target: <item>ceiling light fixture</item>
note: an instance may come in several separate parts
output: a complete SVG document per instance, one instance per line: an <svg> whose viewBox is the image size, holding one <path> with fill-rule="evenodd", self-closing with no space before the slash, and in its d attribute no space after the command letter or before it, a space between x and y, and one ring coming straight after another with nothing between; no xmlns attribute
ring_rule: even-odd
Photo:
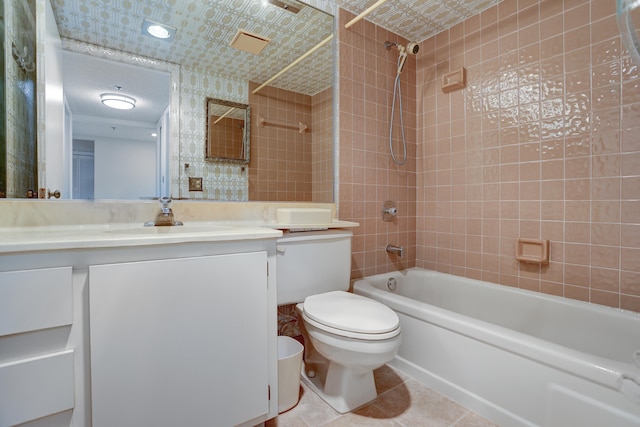
<svg viewBox="0 0 640 427"><path fill-rule="evenodd" d="M116 109L125 110L133 109L136 103L136 99L128 96L114 93L105 93L100 95L101 101L105 106Z"/></svg>
<svg viewBox="0 0 640 427"><path fill-rule="evenodd" d="M156 22L148 19L144 19L142 29L143 34L149 35L159 39L166 40L170 40L174 38L176 32L176 28L171 26Z"/></svg>

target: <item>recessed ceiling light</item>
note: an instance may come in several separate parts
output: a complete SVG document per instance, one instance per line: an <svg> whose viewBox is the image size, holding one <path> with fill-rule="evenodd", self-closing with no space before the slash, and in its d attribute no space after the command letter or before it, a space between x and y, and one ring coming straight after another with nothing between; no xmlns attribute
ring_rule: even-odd
<svg viewBox="0 0 640 427"><path fill-rule="evenodd" d="M113 93L105 93L100 95L101 101L105 106L116 109L124 110L133 109L136 103L136 99L125 95Z"/></svg>
<svg viewBox="0 0 640 427"><path fill-rule="evenodd" d="M160 23L148 19L144 19L142 29L143 34L149 35L159 39L170 40L174 38L176 32L176 28L171 26Z"/></svg>

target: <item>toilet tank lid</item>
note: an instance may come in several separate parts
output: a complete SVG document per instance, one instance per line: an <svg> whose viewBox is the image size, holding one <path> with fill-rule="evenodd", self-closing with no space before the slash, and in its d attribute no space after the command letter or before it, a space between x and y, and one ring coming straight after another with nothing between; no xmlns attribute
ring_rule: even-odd
<svg viewBox="0 0 640 427"><path fill-rule="evenodd" d="M353 235L352 231L343 229L329 229L331 230L315 231L291 232L283 234L283 236L277 239L277 243L286 243L300 241L331 239L342 238L349 238Z"/></svg>
<svg viewBox="0 0 640 427"><path fill-rule="evenodd" d="M354 332L369 334L380 334L392 331L399 327L399 319L396 313L388 307L381 303L372 299L344 291L333 291L307 297L304 302L304 312L306 316L319 323L338 329Z"/></svg>

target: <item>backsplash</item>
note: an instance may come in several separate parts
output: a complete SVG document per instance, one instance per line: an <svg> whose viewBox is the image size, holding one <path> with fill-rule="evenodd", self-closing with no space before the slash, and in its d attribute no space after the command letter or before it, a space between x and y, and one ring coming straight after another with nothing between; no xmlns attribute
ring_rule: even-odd
<svg viewBox="0 0 640 427"><path fill-rule="evenodd" d="M143 223L153 219L160 209L159 201L131 201L119 200L115 201L57 200L39 199L35 200L5 199L0 201L0 227L61 226L78 226L100 224L129 223ZM245 202L183 201L175 200L170 204L176 220L186 222L232 222L237 225L245 224L250 226L263 225L276 225L276 213L278 208L320 208L332 210L332 218L336 219L336 211L335 204L331 203Z"/></svg>

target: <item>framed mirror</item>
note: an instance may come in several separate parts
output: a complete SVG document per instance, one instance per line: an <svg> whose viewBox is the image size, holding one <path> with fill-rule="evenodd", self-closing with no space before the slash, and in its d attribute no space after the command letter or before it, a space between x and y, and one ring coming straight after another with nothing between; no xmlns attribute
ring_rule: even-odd
<svg viewBox="0 0 640 427"><path fill-rule="evenodd" d="M42 62L36 88L38 103L36 144L37 168L29 175L34 187L61 191L63 200L73 197L75 191L65 183L70 182L72 149L67 137L66 108L77 118L86 115L84 110L64 101L70 86L62 82L69 69L64 63L64 52L70 51L166 72L170 74L168 122L161 127L167 133L163 151L156 151L155 192L145 188L130 195L94 192L94 198L133 199L168 194L177 199L199 199L229 201L333 201L334 171L333 153L337 138L333 108L334 42L327 43L310 55L305 55L334 32L335 3L322 0L287 0L286 5L281 2L257 2L253 0L222 0L214 2L153 2L149 0L122 3L118 0L40 0L47 6L36 9L37 56ZM252 119L250 155L250 162L208 159L206 101L208 97L251 106ZM120 90L137 99L134 113L143 110L143 96L136 93L141 85L127 81L133 74L125 70L111 72L112 81L95 96ZM174 27L177 36L170 40L160 40L141 33L142 23L146 18ZM259 35L266 44L259 54L244 50L231 41L243 39L246 34ZM201 191L190 191L190 178L201 179ZM107 127L107 132L124 128L125 123L120 121ZM296 128L269 126L273 122L295 123ZM0 156L7 168L6 175L12 176L14 165ZM299 121L308 126L303 134L296 130ZM269 86L254 94L255 87L267 82ZM8 197L24 197L24 191L16 191ZM259 116L268 124L259 126ZM254 106L251 98L259 100L260 104ZM77 78L72 84L73 89L80 82ZM126 154L119 159L134 158Z"/></svg>
<svg viewBox="0 0 640 427"><path fill-rule="evenodd" d="M249 105L211 98L206 98L206 133L205 156L207 161L217 161L243 163L249 163L250 157L250 109Z"/></svg>

